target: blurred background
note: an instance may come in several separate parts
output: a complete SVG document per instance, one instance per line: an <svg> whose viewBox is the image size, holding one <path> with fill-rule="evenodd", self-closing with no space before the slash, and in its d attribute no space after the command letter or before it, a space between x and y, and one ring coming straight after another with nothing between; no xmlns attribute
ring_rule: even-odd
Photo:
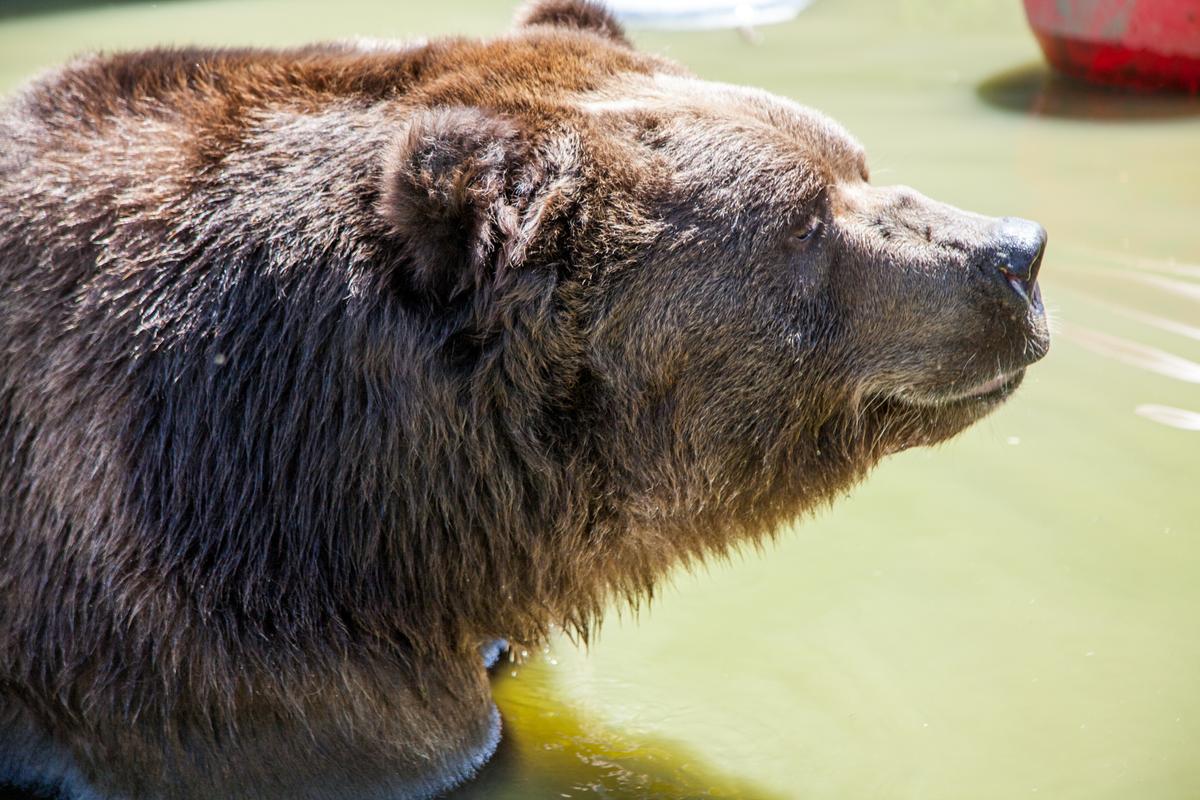
<svg viewBox="0 0 1200 800"><path fill-rule="evenodd" d="M867 146L875 183L907 183L934 197L981 213L1035 218L1051 233L1041 283L1058 332L1050 352L1008 406L946 446L894 456L845 501L784 533L776 544L677 579L636 617L617 612L586 651L565 640L497 671L494 688L505 719L505 738L495 760L455 798L946 798L1200 798L1200 103L1185 94L1132 94L1078 84L1049 73L1018 0L816 0L788 21L741 29L635 30L636 44L680 61L706 79L757 85L821 109L844 123ZM407 3L392 0L186 0L114 3L0 1L0 90L10 91L28 76L82 51L184 43L277 45L351 36L493 35L507 29L512 3L478 0Z"/></svg>

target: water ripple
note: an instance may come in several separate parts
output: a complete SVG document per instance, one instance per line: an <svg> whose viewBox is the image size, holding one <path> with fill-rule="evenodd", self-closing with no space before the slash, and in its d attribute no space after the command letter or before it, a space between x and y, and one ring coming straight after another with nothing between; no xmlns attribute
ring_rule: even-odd
<svg viewBox="0 0 1200 800"><path fill-rule="evenodd" d="M1079 291L1075 292L1085 298L1090 302L1117 314L1200 342L1200 327L1195 326L1126 306L1104 300L1084 292Z"/></svg>
<svg viewBox="0 0 1200 800"><path fill-rule="evenodd" d="M1100 355L1162 375L1191 383L1200 384L1200 364L1165 351L1115 336L1075 325L1062 325L1062 334L1067 338Z"/></svg>
<svg viewBox="0 0 1200 800"><path fill-rule="evenodd" d="M1143 404L1135 407L1135 414L1170 427L1191 431L1200 431L1200 413L1168 406L1149 404Z"/></svg>

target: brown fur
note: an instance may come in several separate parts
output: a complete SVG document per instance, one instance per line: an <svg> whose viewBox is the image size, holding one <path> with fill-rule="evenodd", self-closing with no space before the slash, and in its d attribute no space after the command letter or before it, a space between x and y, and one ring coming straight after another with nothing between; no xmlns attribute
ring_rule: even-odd
<svg viewBox="0 0 1200 800"><path fill-rule="evenodd" d="M670 62L635 52L601 7L576 0L547 0L524 9L515 33L490 41L451 40L382 50L341 43L293 50L165 50L81 59L30 84L0 112L0 713L0 778L61 787L78 798L314 798L428 796L467 777L492 751L498 731L478 648L495 637L534 644L556 623L585 637L614 597L637 603L669 568L762 536L842 492L889 452L950 437L1005 398L1047 344L1040 308L1021 307L992 267L996 223L900 190L868 187L862 148L826 117L764 93L698 82ZM1011 379L983 398L970 390L1001 370Z"/></svg>

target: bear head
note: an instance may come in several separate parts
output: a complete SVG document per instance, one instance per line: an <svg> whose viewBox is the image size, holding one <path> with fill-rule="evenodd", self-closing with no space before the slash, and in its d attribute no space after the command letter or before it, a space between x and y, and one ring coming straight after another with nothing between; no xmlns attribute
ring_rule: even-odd
<svg viewBox="0 0 1200 800"><path fill-rule="evenodd" d="M724 546L734 532L764 531L841 492L886 454L945 440L996 408L1016 390L1027 366L1047 353L1048 329L1037 278L1047 236L1038 224L1014 218L989 218L936 202L907 187L872 185L863 147L841 126L815 110L763 91L699 80L671 62L635 53L615 19L596 3L546 0L527 7L487 64L509 62L506 82L481 72L476 86L437 84L425 89L428 108L415 114L388 153L379 211L411 254L405 287L441 314L460 315L476 341L487 338L479 314L520 297L558 310L547 327L525 326L539 356L522 358L523 376L507 384L539 385L558 398L576 397L573 435L590 443L587 456L573 460L607 479L592 489L623 510L622 526L665 534L674 558ZM516 404L536 408L540 400L523 397Z"/></svg>

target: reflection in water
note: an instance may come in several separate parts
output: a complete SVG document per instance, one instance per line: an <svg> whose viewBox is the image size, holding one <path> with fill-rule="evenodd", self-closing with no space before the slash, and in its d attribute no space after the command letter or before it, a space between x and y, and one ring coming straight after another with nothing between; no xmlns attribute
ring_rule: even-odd
<svg viewBox="0 0 1200 800"><path fill-rule="evenodd" d="M1063 325L1061 333L1067 338L1096 353L1133 366L1183 381L1200 384L1200 364L1164 351L1115 336L1075 325Z"/></svg>
<svg viewBox="0 0 1200 800"><path fill-rule="evenodd" d="M1133 268L1159 272L1164 272L1191 278L1200 278L1200 266L1178 263L1172 260L1166 260L1139 258L1129 263Z"/></svg>
<svg viewBox="0 0 1200 800"><path fill-rule="evenodd" d="M1135 411L1138 415L1159 423L1172 427L1190 431L1200 431L1200 413L1167 406L1151 404L1138 405Z"/></svg>
<svg viewBox="0 0 1200 800"><path fill-rule="evenodd" d="M1186 298L1200 301L1200 285L1194 284L1153 275L1137 274L1131 274L1127 276L1133 280L1162 289Z"/></svg>
<svg viewBox="0 0 1200 800"><path fill-rule="evenodd" d="M1101 299L1082 291L1075 290L1078 295L1085 298L1090 302L1111 312L1148 325L1195 340L1200 342L1200 327L1195 326Z"/></svg>
<svg viewBox="0 0 1200 800"><path fill-rule="evenodd" d="M987 104L1001 109L1041 116L1111 121L1142 120L1200 115L1200 100L1186 95L1141 93L1092 85L1055 72L1041 62L1035 62L991 76L977 87L977 96Z"/></svg>
<svg viewBox="0 0 1200 800"><path fill-rule="evenodd" d="M1119 264L1123 267L1134 269L1168 273L1186 277L1200 278L1200 265L1180 262L1173 258L1164 259L1133 255L1129 253L1077 244L1073 244L1069 249L1090 260L1101 259Z"/></svg>
<svg viewBox="0 0 1200 800"><path fill-rule="evenodd" d="M529 798L601 797L616 800L688 800L692 798L739 798L743 800L772 800L776 797L733 777L716 774L702 764L701 758L673 745L609 728L565 704L554 690L553 672L544 659L537 658L521 666L515 678L502 669L492 680L494 694L504 719L504 733L498 752L476 779L449 796L448 800L525 800Z"/></svg>
<svg viewBox="0 0 1200 800"><path fill-rule="evenodd" d="M1168 278L1157 275L1131 271L1124 269L1094 268L1085 269L1065 265L1059 268L1061 271L1085 274L1099 274L1108 275L1151 286L1190 300L1200 301L1200 284Z"/></svg>
<svg viewBox="0 0 1200 800"><path fill-rule="evenodd" d="M98 5L97 0L1 0L0 5L0 20L25 16L70 11L76 9L84 9ZM159 0L122 0L123 4L156 3ZM5 796L0 793L0 799Z"/></svg>
<svg viewBox="0 0 1200 800"><path fill-rule="evenodd" d="M545 659L536 658L520 667L516 679L504 668L492 676L493 692L503 716L503 734L498 751L475 778L446 796L444 800L533 800L565 798L605 798L609 800L689 800L705 798L748 800L781 800L780 796L754 786L738 777L719 774L703 765L703 757L667 742L611 729L566 704L554 688L554 676ZM36 794L0 784L0 800L66 800L54 795Z"/></svg>

